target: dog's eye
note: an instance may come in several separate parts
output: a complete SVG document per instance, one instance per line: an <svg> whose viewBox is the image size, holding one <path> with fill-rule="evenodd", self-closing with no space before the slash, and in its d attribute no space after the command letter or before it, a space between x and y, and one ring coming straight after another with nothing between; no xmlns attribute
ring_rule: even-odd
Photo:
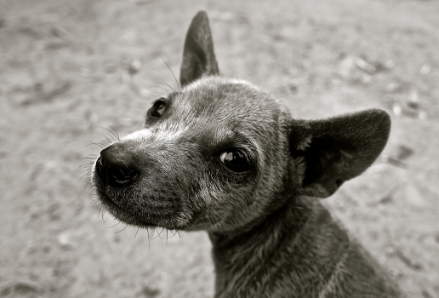
<svg viewBox="0 0 439 298"><path fill-rule="evenodd" d="M161 117L164 113L166 109L166 103L163 101L160 100L156 101L150 110L150 115L154 117Z"/></svg>
<svg viewBox="0 0 439 298"><path fill-rule="evenodd" d="M226 167L235 172L245 172L250 170L251 168L251 164L249 159L245 152L241 150L235 149L236 150L232 150L226 151L220 154L220 159L221 161Z"/></svg>

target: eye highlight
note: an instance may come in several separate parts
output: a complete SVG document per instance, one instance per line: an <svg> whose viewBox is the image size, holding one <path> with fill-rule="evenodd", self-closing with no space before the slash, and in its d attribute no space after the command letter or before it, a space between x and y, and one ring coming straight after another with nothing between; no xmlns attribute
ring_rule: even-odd
<svg viewBox="0 0 439 298"><path fill-rule="evenodd" d="M247 155L243 150L237 149L233 149L222 152L219 157L221 161L226 167L232 171L240 173L248 171L251 169L251 163Z"/></svg>
<svg viewBox="0 0 439 298"><path fill-rule="evenodd" d="M165 112L167 107L165 102L161 100L157 100L151 108L150 111L150 115L157 118L162 116Z"/></svg>

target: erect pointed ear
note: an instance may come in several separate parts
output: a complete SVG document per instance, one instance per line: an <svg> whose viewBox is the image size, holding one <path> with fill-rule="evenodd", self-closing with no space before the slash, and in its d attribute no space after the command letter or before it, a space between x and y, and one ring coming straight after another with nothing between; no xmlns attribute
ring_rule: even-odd
<svg viewBox="0 0 439 298"><path fill-rule="evenodd" d="M180 82L182 87L183 87L204 76L216 75L220 74L215 56L212 38L208 18L206 12L202 11L199 11L192 21L186 36L184 47L183 58L180 75Z"/></svg>
<svg viewBox="0 0 439 298"><path fill-rule="evenodd" d="M290 151L293 157L300 161L304 167L301 194L314 197L327 197L331 195L346 181L359 175L369 167L383 150L389 136L391 120L388 114L381 110L367 110L365 111L322 120L292 120L290 128Z"/></svg>

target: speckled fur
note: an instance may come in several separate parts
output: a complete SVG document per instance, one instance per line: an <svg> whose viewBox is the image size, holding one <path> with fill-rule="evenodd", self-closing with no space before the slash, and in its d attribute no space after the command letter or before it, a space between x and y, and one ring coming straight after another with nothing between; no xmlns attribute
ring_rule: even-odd
<svg viewBox="0 0 439 298"><path fill-rule="evenodd" d="M199 12L192 22L186 40L181 75L182 90L162 98L168 108L161 118L147 117L144 128L127 136L115 145L125 154L129 154L141 169L141 177L128 187L116 188L105 184L97 175L93 174L93 182L103 204L113 215L129 224L142 227L159 226L171 229L208 231L213 247L212 252L216 274L215 297L351 297L400 297L398 291L375 262L332 218L316 197L330 197L343 182L360 174L375 160L385 145L390 130L390 119L384 111L372 110L321 120L294 120L287 109L268 93L248 82L220 77L214 53L207 16L204 12ZM252 163L251 171L243 173L235 173L226 168L219 159L220 153L232 148L242 148L247 152Z"/></svg>

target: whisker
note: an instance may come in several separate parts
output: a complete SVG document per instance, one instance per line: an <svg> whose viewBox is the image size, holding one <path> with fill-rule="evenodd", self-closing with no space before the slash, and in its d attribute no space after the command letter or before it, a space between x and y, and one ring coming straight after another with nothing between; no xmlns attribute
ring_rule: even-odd
<svg viewBox="0 0 439 298"><path fill-rule="evenodd" d="M101 211L102 209L101 213L102 211L101 216L101 218L103 222L104 223L105 223L104 214L105 210L103 206L102 205Z"/></svg>
<svg viewBox="0 0 439 298"><path fill-rule="evenodd" d="M92 169L91 165L87 165L87 167L79 167L80 171L81 176L82 175L86 173L90 173L91 175Z"/></svg>
<svg viewBox="0 0 439 298"><path fill-rule="evenodd" d="M106 134L102 134L104 137L108 142L109 143L111 144L113 141L109 138L108 138Z"/></svg>
<svg viewBox="0 0 439 298"><path fill-rule="evenodd" d="M88 188L92 186L91 184L91 181L89 180L85 183L84 187L84 191L87 187Z"/></svg>
<svg viewBox="0 0 439 298"><path fill-rule="evenodd" d="M101 205L99 206L98 219L100 217L102 210L103 206Z"/></svg>
<svg viewBox="0 0 439 298"><path fill-rule="evenodd" d="M97 146L102 149L106 148L105 147L105 145L101 143L90 142L92 143L87 145L88 146L93 145Z"/></svg>
<svg viewBox="0 0 439 298"><path fill-rule="evenodd" d="M148 243L149 253L150 251L150 233L148 232L150 232L149 229L150 228L147 228L148 236Z"/></svg>
<svg viewBox="0 0 439 298"><path fill-rule="evenodd" d="M149 88L158 88L162 90L164 91L162 92L168 93L170 92L166 89L159 86L153 86ZM163 94L158 92L157 92L153 92L155 93L159 95L159 96Z"/></svg>
<svg viewBox="0 0 439 298"><path fill-rule="evenodd" d="M90 163L80 165L79 168L91 168L91 165L93 165L93 162L88 162Z"/></svg>
<svg viewBox="0 0 439 298"><path fill-rule="evenodd" d="M87 172L83 174L79 179L79 181L80 181L86 177L87 176L91 175L91 172Z"/></svg>
<svg viewBox="0 0 439 298"><path fill-rule="evenodd" d="M165 64L167 66L171 73L174 78L175 82L176 82L178 87L179 87L179 89L180 93L182 89L181 86L178 81L174 73L168 64L165 60L161 58L161 59Z"/></svg>
<svg viewBox="0 0 439 298"><path fill-rule="evenodd" d="M110 133L111 137L114 139L112 141L110 138L109 139L107 135L99 131L98 131L107 141L107 142L111 144L111 142L112 144L115 139L116 141L116 139L112 134L110 130ZM98 126L94 126L94 127L103 129L108 131L109 130L102 127Z"/></svg>
<svg viewBox="0 0 439 298"><path fill-rule="evenodd" d="M111 228L115 227L121 223L121 221L118 221L117 223L109 227L106 228Z"/></svg>
<svg viewBox="0 0 439 298"><path fill-rule="evenodd" d="M97 126L95 127L103 129L109 132L114 139L115 140L120 141L118 134L113 131L110 130L100 126ZM113 127L112 129L114 130Z"/></svg>
<svg viewBox="0 0 439 298"><path fill-rule="evenodd" d="M158 232L158 237L161 239L163 239L161 236L162 233L165 228L163 228L159 231L161 232Z"/></svg>
<svg viewBox="0 0 439 298"><path fill-rule="evenodd" d="M116 129L110 125L109 126L112 130L113 132L114 130L115 136L116 136L118 141L120 141L120 138L118 133Z"/></svg>
<svg viewBox="0 0 439 298"><path fill-rule="evenodd" d="M126 224L126 225L121 231L115 232L115 234L123 232L128 226L128 224Z"/></svg>
<svg viewBox="0 0 439 298"><path fill-rule="evenodd" d="M93 207L98 203L99 203L99 200L97 199L96 198L93 202L92 208Z"/></svg>
<svg viewBox="0 0 439 298"><path fill-rule="evenodd" d="M167 86L168 86L169 90L170 89L172 90L170 91L177 92L172 86L167 83L163 79L161 80L162 84L163 84Z"/></svg>

